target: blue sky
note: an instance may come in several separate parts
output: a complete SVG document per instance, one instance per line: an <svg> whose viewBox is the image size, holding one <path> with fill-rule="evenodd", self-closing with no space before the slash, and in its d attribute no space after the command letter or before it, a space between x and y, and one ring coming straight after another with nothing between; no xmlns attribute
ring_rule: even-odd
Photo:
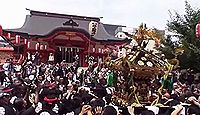
<svg viewBox="0 0 200 115"><path fill-rule="evenodd" d="M167 20L169 20L169 14L168 10L172 11L177 11L178 13L183 14L185 5L184 0L1 0L0 5L0 23L4 29L11 28L20 28L23 24L25 20L25 16L30 12L24 9L27 8L34 10L49 12L68 14L75 15L89 16L98 17L103 17L100 22L108 24L124 25L128 27L135 27L139 26L142 22L147 24L148 27L154 27L160 29L165 29L166 27ZM200 4L199 0L188 0L192 7L196 8L200 8Z"/></svg>

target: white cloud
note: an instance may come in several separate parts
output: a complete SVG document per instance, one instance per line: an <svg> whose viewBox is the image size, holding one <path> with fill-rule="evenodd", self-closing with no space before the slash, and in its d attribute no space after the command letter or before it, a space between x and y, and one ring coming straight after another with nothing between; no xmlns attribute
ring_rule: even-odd
<svg viewBox="0 0 200 115"><path fill-rule="evenodd" d="M147 24L147 26L154 27L161 29L164 29L169 18L168 10L174 10L180 13L184 12L184 0L2 0L0 10L0 24L5 28L17 28L22 26L25 20L25 15L29 13L24 8L30 8L28 9L43 11L60 13L76 15L103 17L102 22L104 23L120 25L125 25L131 27L136 27L143 22ZM200 5L199 0L188 0L191 5L199 9Z"/></svg>

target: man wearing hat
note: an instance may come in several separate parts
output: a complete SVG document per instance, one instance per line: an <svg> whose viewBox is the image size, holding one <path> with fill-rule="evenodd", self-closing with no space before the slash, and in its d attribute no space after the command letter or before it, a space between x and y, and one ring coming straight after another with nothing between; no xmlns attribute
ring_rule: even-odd
<svg viewBox="0 0 200 115"><path fill-rule="evenodd" d="M4 72L6 76L6 80L8 81L12 81L11 76L11 75L14 70L13 63L12 64L12 59L7 59L5 63L3 65Z"/></svg>
<svg viewBox="0 0 200 115"><path fill-rule="evenodd" d="M0 115L16 115L16 112L14 108L10 102L10 96L9 91L10 93L11 89L3 89L5 90L1 90L0 93Z"/></svg>
<svg viewBox="0 0 200 115"><path fill-rule="evenodd" d="M57 102L59 101L59 96L61 92L58 89L55 83L56 82L52 82L52 83L45 84L47 85L41 90L39 95L40 97L40 102L39 102L37 107L36 108L36 113L40 114L45 113L49 113L51 115L58 114L60 106L61 105Z"/></svg>
<svg viewBox="0 0 200 115"><path fill-rule="evenodd" d="M6 74L5 74L3 69L0 69L0 81L1 85L3 85L5 77L6 77Z"/></svg>

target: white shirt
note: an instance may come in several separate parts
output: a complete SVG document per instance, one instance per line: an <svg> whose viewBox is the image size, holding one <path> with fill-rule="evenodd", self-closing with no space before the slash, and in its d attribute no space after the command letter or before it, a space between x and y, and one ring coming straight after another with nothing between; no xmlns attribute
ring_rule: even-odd
<svg viewBox="0 0 200 115"><path fill-rule="evenodd" d="M54 56L52 55L49 56L49 61L54 61Z"/></svg>

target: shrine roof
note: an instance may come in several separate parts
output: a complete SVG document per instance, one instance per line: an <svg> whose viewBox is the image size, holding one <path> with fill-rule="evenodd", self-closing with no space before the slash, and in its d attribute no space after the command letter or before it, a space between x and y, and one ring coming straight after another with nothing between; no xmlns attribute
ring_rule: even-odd
<svg viewBox="0 0 200 115"><path fill-rule="evenodd" d="M110 41L108 40L115 41L124 41L125 39L115 37L114 34L114 33L119 26L115 25L104 24L100 22L100 18L96 17L88 17L84 16L70 15L54 13L45 12L37 11L30 10L30 14L26 16L25 22L21 28L11 29L4 29L4 31L8 32L12 32L23 35L28 35L30 38L35 36L39 37L38 36L44 37L50 34L52 34L52 32L59 29L64 30L80 31L86 34L87 35L89 35L89 24L91 21L95 21L99 23L98 26L97 32L92 38L95 40L102 41L100 40L106 41ZM64 24L65 22L72 20L75 24L75 26Z"/></svg>
<svg viewBox="0 0 200 115"><path fill-rule="evenodd" d="M126 26L119 25L105 24L103 24L106 31L108 33L111 35L114 35L112 36L116 35L117 32L121 30L119 30L120 27L124 27Z"/></svg>

